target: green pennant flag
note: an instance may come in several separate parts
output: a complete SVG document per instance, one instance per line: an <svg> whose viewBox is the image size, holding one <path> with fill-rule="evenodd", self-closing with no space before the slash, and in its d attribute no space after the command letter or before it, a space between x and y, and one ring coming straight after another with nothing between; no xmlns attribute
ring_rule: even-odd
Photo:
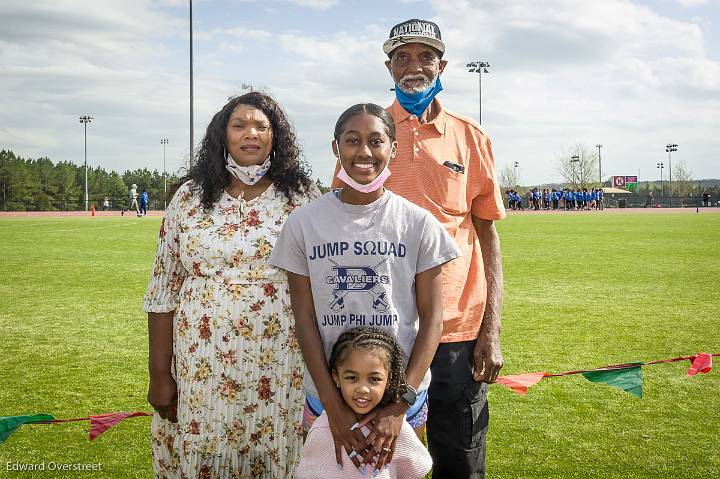
<svg viewBox="0 0 720 479"><path fill-rule="evenodd" d="M620 389L636 396L642 399L642 382L643 384L641 365L637 365L620 368L600 370L584 372L582 374L585 378L592 382L604 383L610 386Z"/></svg>
<svg viewBox="0 0 720 479"><path fill-rule="evenodd" d="M35 423L37 422L54 420L53 416L45 414L38 414L34 415L14 416L0 416L0 443L4 442L18 427L24 424Z"/></svg>

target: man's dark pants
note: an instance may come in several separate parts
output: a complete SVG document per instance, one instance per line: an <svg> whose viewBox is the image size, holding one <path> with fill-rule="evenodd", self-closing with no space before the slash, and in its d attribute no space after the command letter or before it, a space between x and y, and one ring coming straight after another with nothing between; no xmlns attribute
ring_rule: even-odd
<svg viewBox="0 0 720 479"><path fill-rule="evenodd" d="M481 479L485 477L486 433L488 428L489 414L487 402L487 384L475 382L472 376L472 361L475 341L440 344L431 365L432 380L428 391L428 407L427 434L429 451L433 460L433 478L444 479Z"/></svg>

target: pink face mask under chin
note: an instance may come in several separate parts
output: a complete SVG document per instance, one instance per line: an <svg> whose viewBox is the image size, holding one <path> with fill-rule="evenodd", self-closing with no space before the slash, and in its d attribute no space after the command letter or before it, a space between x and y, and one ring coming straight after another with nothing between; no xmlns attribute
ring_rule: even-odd
<svg viewBox="0 0 720 479"><path fill-rule="evenodd" d="M345 183L352 188L363 193L370 193L376 191L382 187L391 174L391 173L387 165L382 172L372 181L370 183L364 184L359 183L350 177L341 164L340 169L337 175L337 178Z"/></svg>

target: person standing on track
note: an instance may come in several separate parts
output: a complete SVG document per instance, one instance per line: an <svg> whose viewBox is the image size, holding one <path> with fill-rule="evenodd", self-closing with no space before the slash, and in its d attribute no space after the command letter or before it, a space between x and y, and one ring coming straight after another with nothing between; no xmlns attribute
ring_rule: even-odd
<svg viewBox="0 0 720 479"><path fill-rule="evenodd" d="M146 190L144 188L140 196L140 203L138 213L139 216L145 216L147 215L147 211L149 200L149 196Z"/></svg>
<svg viewBox="0 0 720 479"><path fill-rule="evenodd" d="M137 190L137 185L132 183L131 188L129 194L131 202L129 207L128 210L135 209L136 212L139 213L138 195Z"/></svg>

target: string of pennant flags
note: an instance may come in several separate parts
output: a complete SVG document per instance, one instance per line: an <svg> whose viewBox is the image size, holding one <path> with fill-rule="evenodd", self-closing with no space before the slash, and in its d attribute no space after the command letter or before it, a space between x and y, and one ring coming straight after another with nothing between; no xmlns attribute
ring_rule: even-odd
<svg viewBox="0 0 720 479"><path fill-rule="evenodd" d="M15 416L0 416L0 444L4 441L21 426L27 424L55 424L82 421L89 421L90 426L89 433L89 440L91 441L95 439L112 427L124 420L133 417L152 416L152 413L142 412L115 412L106 414L92 415L87 417L67 419L55 419L52 415L46 414L38 414Z"/></svg>
<svg viewBox="0 0 720 479"><path fill-rule="evenodd" d="M560 377L580 374L592 382L605 384L620 389L638 397L642 399L642 366L662 364L684 361L689 361L691 365L687 372L688 376L710 373L712 366L712 358L720 356L720 353L699 353L694 355L655 361L623 363L585 370L577 370L555 373L539 372L502 376L497 377L496 382L509 388L520 395L526 395L529 388L538 383L545 378ZM0 416L0 445L21 426L28 424L54 424L83 421L89 421L89 438L91 442L112 427L129 418L137 417L152 416L150 412L114 412L70 419L56 419L50 414L37 414L13 416Z"/></svg>
<svg viewBox="0 0 720 479"><path fill-rule="evenodd" d="M529 388L545 378L566 376L580 374L591 382L602 383L621 389L642 399L642 366L671 363L690 360L691 365L686 375L690 376L709 373L712 368L712 357L720 356L718 353L699 353L691 356L685 356L668 359L643 362L635 362L611 365L587 370L576 370L557 373L538 372L504 376L498 376L496 382L509 388L521 395L527 394Z"/></svg>

